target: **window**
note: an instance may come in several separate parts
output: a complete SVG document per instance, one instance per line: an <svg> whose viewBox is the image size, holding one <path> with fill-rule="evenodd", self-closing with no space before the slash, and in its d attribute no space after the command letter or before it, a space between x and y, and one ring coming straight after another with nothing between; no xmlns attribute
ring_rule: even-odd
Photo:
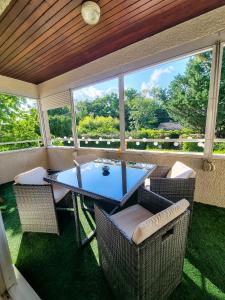
<svg viewBox="0 0 225 300"><path fill-rule="evenodd" d="M5 151L39 146L41 141L36 100L29 99L27 98L4 94L0 94L0 151Z"/></svg>
<svg viewBox="0 0 225 300"><path fill-rule="evenodd" d="M61 107L53 109L48 110L48 115L49 125L51 137L52 145L57 146L73 146L74 144L72 134L72 119L71 112L69 106L63 106L65 107Z"/></svg>
<svg viewBox="0 0 225 300"><path fill-rule="evenodd" d="M143 70L128 74L124 77L125 97L125 119L127 148L130 149L178 151L187 152L203 152L204 148L205 129L211 66L212 54L212 50L200 53Z"/></svg>
<svg viewBox="0 0 225 300"><path fill-rule="evenodd" d="M111 148L120 148L119 116L119 107L118 84L118 79L114 79L76 90L74 92L74 96L76 115L76 119L78 138L81 147Z"/></svg>
<svg viewBox="0 0 225 300"><path fill-rule="evenodd" d="M217 154L225 154L225 48L223 51L222 65L221 74L220 86L218 103L217 112L217 117L215 135L214 147L214 151L213 152Z"/></svg>

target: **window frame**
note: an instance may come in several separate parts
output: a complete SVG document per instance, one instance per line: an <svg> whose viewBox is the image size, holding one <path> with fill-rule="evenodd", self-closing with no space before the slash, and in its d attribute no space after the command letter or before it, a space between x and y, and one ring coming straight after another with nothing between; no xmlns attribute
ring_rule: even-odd
<svg viewBox="0 0 225 300"><path fill-rule="evenodd" d="M167 139L166 142L205 142L205 147L203 153L175 151L177 152L165 151L163 153L183 154L192 155L200 155L206 157L212 157L212 152L207 149L211 149L213 144L213 138L206 138L206 133L207 136L212 135L215 130L215 121L210 118L209 116L212 110L209 107L209 103L213 102L213 111L215 114L215 104L218 100L216 94L213 98L213 101L211 101L212 97L211 95L215 92L215 81L212 85L212 81L215 77L215 72L217 72L217 76L221 71L221 67L218 63L218 50L221 46L222 42L217 42L216 44L188 52L182 55L175 56L159 62L151 64L146 65L141 67L137 67L133 69L128 72L122 73L116 76L109 77L103 80L99 80L90 82L75 88L70 90L71 91L87 87L87 86L101 83L109 80L116 79L118 80L119 98L119 105L120 127L120 151L124 152L151 153L158 153L161 151L153 150L145 150L127 149L126 145L130 140L125 138L125 112L124 107L125 103L124 86L124 77L135 72L140 71L151 68L156 67L162 64L175 61L204 52L208 51L212 51L212 57L211 72L207 112L205 131L205 139L195 139L191 140L185 139ZM75 132L74 135L77 141L76 149L83 149L86 147L80 147L80 142L83 139L78 139L77 132ZM165 139L146 139L145 142L165 142ZM143 139L132 139L132 142L143 142ZM110 150L107 148L94 148L88 147L88 149L99 149ZM72 110L73 112L75 110L74 106L71 100ZM75 118L76 112L74 112L72 118ZM97 141L97 139L91 139L91 141ZM115 148L114 151L118 151Z"/></svg>
<svg viewBox="0 0 225 300"><path fill-rule="evenodd" d="M118 80L119 96L119 105L120 127L120 151L124 152L149 153L160 153L165 154L190 156L191 155L203 157L208 159L221 157L225 158L225 154L213 154L213 143L219 140L214 137L215 132L217 111L219 82L221 71L221 50L225 45L225 41L217 41L215 43L177 55L178 56L169 57L160 61L146 64L144 66L137 62L133 64L136 67L133 67L128 71L111 76L107 76L104 78L96 80L89 79L84 83L70 89L73 131L74 147L76 149L85 149L84 147L80 147L80 139L78 139L76 124L76 113L73 100L73 90L84 88L90 85L97 84L110 80L116 79ZM125 138L125 131L124 98L124 76L142 70L155 67L161 64L176 61L189 56L195 55L199 53L212 50L212 59L210 80L209 95L208 99L205 135L205 139L193 139L193 143L204 140L205 144L204 152L202 153L177 151L175 152L166 151L162 152L153 150L134 150L126 148L126 142L130 140ZM48 137L45 128L47 123L45 118L41 115L41 129L43 126L43 139L47 148L52 143L48 141ZM118 151L117 149L97 148L91 147L87 149L103 149L106 151ZM170 139L166 141L178 142L187 141L187 139ZM154 141L159 142L165 141L161 139L154 139ZM143 139L137 139L140 143ZM151 142L152 139L145 140ZM219 139L221 143L224 139ZM57 148L61 146L53 146ZM136 139L131 140L136 142Z"/></svg>

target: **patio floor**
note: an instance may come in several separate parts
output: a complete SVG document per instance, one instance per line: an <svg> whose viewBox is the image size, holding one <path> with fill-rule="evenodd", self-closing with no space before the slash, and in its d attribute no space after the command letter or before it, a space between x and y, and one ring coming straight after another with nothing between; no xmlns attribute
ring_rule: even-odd
<svg viewBox="0 0 225 300"><path fill-rule="evenodd" d="M67 213L60 213L59 219L61 235L59 237L54 235L48 234L26 233L22 235L21 229L11 184L7 184L0 187L0 196L5 199L5 204L1 208L5 225L13 262L36 291L43 300L58 300L75 299L84 300L91 299L93 300L114 299L105 280L98 263L98 256L97 243L95 239L92 241L91 245L80 251L76 248L73 218ZM225 209L195 203L192 227L189 236L182 283L176 290L170 298L170 300L213 299L225 299ZM90 232L90 226L82 213L81 217L84 233Z"/></svg>

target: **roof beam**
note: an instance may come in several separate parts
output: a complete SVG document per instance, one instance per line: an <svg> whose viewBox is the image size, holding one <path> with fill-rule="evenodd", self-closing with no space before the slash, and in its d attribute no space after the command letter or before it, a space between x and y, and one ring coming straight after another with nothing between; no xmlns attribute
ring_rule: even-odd
<svg viewBox="0 0 225 300"><path fill-rule="evenodd" d="M38 99L38 86L34 84L19 80L4 76L0 75L0 92L3 93L11 94L15 95L22 96L30 98Z"/></svg>

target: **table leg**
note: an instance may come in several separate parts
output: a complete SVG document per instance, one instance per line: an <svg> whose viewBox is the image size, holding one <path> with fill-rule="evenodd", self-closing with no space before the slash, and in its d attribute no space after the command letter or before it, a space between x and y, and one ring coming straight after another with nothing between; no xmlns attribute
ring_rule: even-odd
<svg viewBox="0 0 225 300"><path fill-rule="evenodd" d="M79 214L78 205L77 194L73 192L72 193L72 198L74 210L74 216L76 231L76 239L78 246L78 248L80 248L88 244L92 240L96 233L96 230L93 230L86 238L82 240L81 236L80 227L80 223Z"/></svg>
<svg viewBox="0 0 225 300"><path fill-rule="evenodd" d="M79 216L78 205L77 198L77 194L73 192L72 193L72 199L74 211L74 216L76 232L76 239L78 246L78 248L80 248L82 243L81 242L80 224Z"/></svg>

